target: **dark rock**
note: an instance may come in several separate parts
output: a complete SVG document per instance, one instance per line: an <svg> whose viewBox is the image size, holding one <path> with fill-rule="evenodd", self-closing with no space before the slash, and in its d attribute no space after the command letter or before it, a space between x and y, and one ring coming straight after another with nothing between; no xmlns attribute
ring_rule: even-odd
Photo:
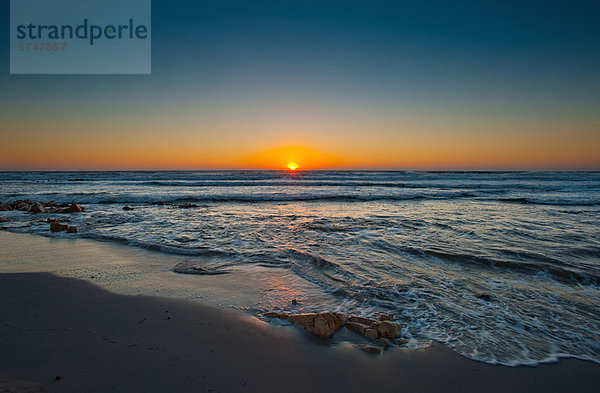
<svg viewBox="0 0 600 393"><path fill-rule="evenodd" d="M66 231L69 227L68 225L59 223L57 222L54 222L50 223L50 230L53 232L57 232Z"/></svg>
<svg viewBox="0 0 600 393"><path fill-rule="evenodd" d="M199 207L199 206L195 204L188 203L186 204L182 204L177 207L185 209L191 208L195 208Z"/></svg>
<svg viewBox="0 0 600 393"><path fill-rule="evenodd" d="M30 211L32 204L29 203L24 201L17 201L16 205L13 207L15 210L24 211Z"/></svg>
<svg viewBox="0 0 600 393"><path fill-rule="evenodd" d="M485 301L490 301L492 298L493 297L489 294L483 293L479 294L477 294L476 297Z"/></svg>
<svg viewBox="0 0 600 393"><path fill-rule="evenodd" d="M125 211L130 211L134 210L133 208L128 206L124 206L123 209Z"/></svg>
<svg viewBox="0 0 600 393"><path fill-rule="evenodd" d="M35 213L45 213L46 211L44 204L40 203L38 203L31 206L29 211Z"/></svg>
<svg viewBox="0 0 600 393"><path fill-rule="evenodd" d="M157 202L153 202L152 205L156 205L161 206L165 205L165 202L163 201L155 201Z"/></svg>
<svg viewBox="0 0 600 393"><path fill-rule="evenodd" d="M297 305L298 303L296 299L293 299L291 302L292 305Z"/></svg>
<svg viewBox="0 0 600 393"><path fill-rule="evenodd" d="M71 213L83 212L84 210L85 209L81 206L75 203L74 203L70 205L70 206L66 211L66 212Z"/></svg>
<svg viewBox="0 0 600 393"><path fill-rule="evenodd" d="M59 375L58 375L54 378L57 380L61 380L63 377Z"/></svg>
<svg viewBox="0 0 600 393"><path fill-rule="evenodd" d="M3 217L0 216L0 223L3 223L11 221L9 218Z"/></svg>
<svg viewBox="0 0 600 393"><path fill-rule="evenodd" d="M76 226L68 226L66 231L68 232L66 233L78 233L78 230Z"/></svg>

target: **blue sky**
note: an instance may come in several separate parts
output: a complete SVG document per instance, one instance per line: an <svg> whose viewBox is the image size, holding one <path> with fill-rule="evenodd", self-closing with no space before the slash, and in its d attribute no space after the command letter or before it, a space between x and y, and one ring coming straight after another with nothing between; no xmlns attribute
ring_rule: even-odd
<svg viewBox="0 0 600 393"><path fill-rule="evenodd" d="M35 138L62 130L80 130L83 141L87 133L103 133L107 138L118 138L119 132L143 136L145 132L159 146L162 130L156 127L146 131L149 122L170 129L162 134L191 138L205 149L233 151L229 161L215 163L215 166L237 166L245 145L254 152L285 145L303 145L345 157L350 166L470 166L449 156L446 161L395 161L389 145L411 140L418 152L431 142L431 151L442 151L443 146L434 146L439 136L467 141L470 135L478 135L471 149L499 138L514 138L507 146L519 143L519 134L532 150L548 131L557 142L538 153L540 166L570 166L568 159L555 152L562 137L575 133L568 148L575 153L579 145L586 159L573 161L573 167L595 167L600 161L592 159L596 152L589 144L596 143L600 129L600 4L598 2L424 1L152 1L152 76L90 75L8 75L8 29L3 29L0 49L0 132L10 140ZM522 155L499 152L496 160L487 164L474 156L472 166L536 166ZM44 166L44 161L30 165L17 154L0 162L4 168ZM8 1L2 1L1 18L8 25ZM87 119L97 125L90 131L80 129ZM363 139L370 152L362 155L357 149ZM504 156L514 157L514 165L500 159ZM93 163L75 163L73 167L95 166ZM236 146L234 142L238 134L244 146ZM378 161L373 158L380 152L386 158ZM196 167L211 165L199 159ZM90 135L88 145L99 137Z"/></svg>

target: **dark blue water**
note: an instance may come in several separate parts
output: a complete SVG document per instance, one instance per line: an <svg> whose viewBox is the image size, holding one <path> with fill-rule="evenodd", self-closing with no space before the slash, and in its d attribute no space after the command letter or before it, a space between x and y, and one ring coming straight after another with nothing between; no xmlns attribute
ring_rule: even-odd
<svg viewBox="0 0 600 393"><path fill-rule="evenodd" d="M47 225L36 225L35 220L46 217L22 212L0 212L11 219L10 230L62 237L81 237L115 241L164 252L188 256L182 269L196 266L214 268L243 265L286 269L313 283L336 300L322 304L303 304L299 311L334 309L353 313L396 312L407 327L405 333L417 343L430 338L444 343L463 355L486 362L507 364L534 363L569 356L600 361L600 172L425 172L313 171L294 173L275 171L212 171L196 172L0 172L0 202L22 199L81 203L87 212L69 215L81 233L50 235ZM178 205L191 202L199 207L183 210ZM290 299L281 299L280 308L285 308ZM267 311L259 303L252 311ZM158 200L166 202L164 206L151 205ZM122 211L126 204L135 210ZM294 293L302 301L302 292Z"/></svg>

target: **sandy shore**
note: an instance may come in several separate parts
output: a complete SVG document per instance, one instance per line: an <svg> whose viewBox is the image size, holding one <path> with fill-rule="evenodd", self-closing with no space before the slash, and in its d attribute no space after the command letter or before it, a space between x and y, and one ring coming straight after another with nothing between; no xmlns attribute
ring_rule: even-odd
<svg viewBox="0 0 600 393"><path fill-rule="evenodd" d="M192 301L154 297L116 295L84 281L41 273L0 274L0 385L1 391L120 392L235 392L242 391L281 392L343 392L422 392L499 392L600 391L600 365L572 359L542 366L514 368L488 365L463 358L440 345L424 350L393 349L378 357L366 354L351 346L330 347L295 328L271 326L248 317L242 313L214 308Z"/></svg>

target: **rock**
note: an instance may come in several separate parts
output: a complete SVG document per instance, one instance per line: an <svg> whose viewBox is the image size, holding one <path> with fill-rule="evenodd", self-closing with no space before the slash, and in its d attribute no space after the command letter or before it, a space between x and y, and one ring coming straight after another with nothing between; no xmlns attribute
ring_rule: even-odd
<svg viewBox="0 0 600 393"><path fill-rule="evenodd" d="M270 318L277 318L286 320L296 325L303 326L308 331L322 338L328 338L336 331L346 324L348 317L342 313L334 313L330 312L318 313L289 315L279 312L269 312L264 314L265 317Z"/></svg>
<svg viewBox="0 0 600 393"><path fill-rule="evenodd" d="M58 375L54 378L57 380L61 380L63 377L59 375Z"/></svg>
<svg viewBox="0 0 600 393"><path fill-rule="evenodd" d="M151 204L161 206L165 205L165 202L163 201L158 201L154 202Z"/></svg>
<svg viewBox="0 0 600 393"><path fill-rule="evenodd" d="M26 211L30 211L31 205L33 205L23 201L21 202L17 202L16 207L15 205L15 210Z"/></svg>
<svg viewBox="0 0 600 393"><path fill-rule="evenodd" d="M71 213L83 212L84 210L84 208L79 205L75 203L74 203L70 205L68 209L66 209L66 212Z"/></svg>
<svg viewBox="0 0 600 393"><path fill-rule="evenodd" d="M3 223L11 221L9 218L3 217L0 216L0 223Z"/></svg>
<svg viewBox="0 0 600 393"><path fill-rule="evenodd" d="M373 340L377 339L378 335L378 331L374 329L370 328L368 329L366 329L364 335L367 339L372 340Z"/></svg>
<svg viewBox="0 0 600 393"><path fill-rule="evenodd" d="M65 231L69 228L68 225L59 223L57 222L54 222L50 223L50 229L52 232L56 232Z"/></svg>
<svg viewBox="0 0 600 393"><path fill-rule="evenodd" d="M351 316L349 319L350 322L354 322L363 324L369 326L373 323L378 321L375 320L370 318L366 318L358 316Z"/></svg>
<svg viewBox="0 0 600 393"><path fill-rule="evenodd" d="M298 303L296 299L293 299L291 302L292 305L297 305Z"/></svg>
<svg viewBox="0 0 600 393"><path fill-rule="evenodd" d="M199 207L199 206L195 204L188 203L186 204L182 204L177 207L185 209L190 208L195 208Z"/></svg>
<svg viewBox="0 0 600 393"><path fill-rule="evenodd" d="M46 209L44 205L40 203L38 203L31 206L29 211L35 213L45 213L46 211Z"/></svg>
<svg viewBox="0 0 600 393"><path fill-rule="evenodd" d="M477 294L476 297L485 301L490 301L492 298L493 297L489 294L483 293L479 294Z"/></svg>
<svg viewBox="0 0 600 393"><path fill-rule="evenodd" d="M374 316L380 321L391 321L392 319L392 315L390 314L382 313L378 313Z"/></svg>
<svg viewBox="0 0 600 393"><path fill-rule="evenodd" d="M362 351L369 353L378 355L382 353L382 349L374 346L363 345L359 347Z"/></svg>
<svg viewBox="0 0 600 393"><path fill-rule="evenodd" d="M68 226L66 231L68 232L66 233L78 233L78 230L76 226Z"/></svg>
<svg viewBox="0 0 600 393"><path fill-rule="evenodd" d="M377 330L377 331L382 337L391 339L397 337L400 329L401 325L388 321L381 321L371 325L372 328Z"/></svg>
<svg viewBox="0 0 600 393"><path fill-rule="evenodd" d="M125 211L130 211L134 210L133 208L128 206L124 206L123 209Z"/></svg>
<svg viewBox="0 0 600 393"><path fill-rule="evenodd" d="M348 322L346 325L347 328L360 334L370 340L374 340L378 338L379 335L377 330L372 328L367 325L361 323L355 322Z"/></svg>
<svg viewBox="0 0 600 393"><path fill-rule="evenodd" d="M12 210L12 207L10 205L6 205L0 204L0 211L7 211Z"/></svg>
<svg viewBox="0 0 600 393"><path fill-rule="evenodd" d="M279 312L268 312L262 315L265 316L263 317L270 318L286 319L287 315L283 313Z"/></svg>
<svg viewBox="0 0 600 393"><path fill-rule="evenodd" d="M360 323L354 322L348 322L346 325L347 328L360 334L364 336L368 327Z"/></svg>

